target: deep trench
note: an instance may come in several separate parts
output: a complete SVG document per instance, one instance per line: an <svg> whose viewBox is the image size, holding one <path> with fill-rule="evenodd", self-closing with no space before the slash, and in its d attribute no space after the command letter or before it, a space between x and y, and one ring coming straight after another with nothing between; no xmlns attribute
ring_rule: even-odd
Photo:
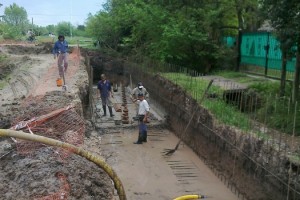
<svg viewBox="0 0 300 200"><path fill-rule="evenodd" d="M254 140L227 126L221 125L216 125L212 115L183 90L179 86L174 84L158 75L150 75L140 69L137 64L128 61L120 58L112 57L95 52L91 52L86 58L87 70L89 74L89 91L91 91L93 86L99 81L100 74L105 73L111 82L127 86L134 85L141 80L151 95L151 101L154 101L165 109L168 113L168 126L177 136L181 138L182 131L190 119L190 115L194 109L198 109L199 111L192 120L192 124L187 131L187 136L183 139L215 174L220 179L241 199L286 199L286 188L282 182L273 177L265 170L263 165L257 164L254 160L263 149L263 143L259 140ZM234 102L229 98L233 95L241 95L245 91L234 91L234 94L222 97L229 103L234 103L239 107L242 103L240 102ZM90 99L84 99L85 107L89 108ZM244 108L240 111L244 111L250 108ZM265 157L271 155L261 155ZM293 199L298 199L295 195ZM89 92L88 97L92 96ZM272 154L273 152L264 152ZM92 113L90 111L85 113Z"/></svg>

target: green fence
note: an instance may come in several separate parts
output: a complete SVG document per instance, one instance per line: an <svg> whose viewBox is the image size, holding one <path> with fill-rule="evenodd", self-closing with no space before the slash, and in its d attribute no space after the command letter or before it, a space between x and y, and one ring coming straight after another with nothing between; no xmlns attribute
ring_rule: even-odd
<svg viewBox="0 0 300 200"><path fill-rule="evenodd" d="M260 68L262 69L281 70L282 60L281 61L282 54L280 48L280 43L271 33L265 32L260 32L256 33L242 33L241 52L241 66L246 66L250 71L252 66L256 70ZM295 67L296 63L296 59L295 57L287 61L287 72L294 72ZM224 37L224 41L228 47L233 47L235 44L235 38L231 37Z"/></svg>

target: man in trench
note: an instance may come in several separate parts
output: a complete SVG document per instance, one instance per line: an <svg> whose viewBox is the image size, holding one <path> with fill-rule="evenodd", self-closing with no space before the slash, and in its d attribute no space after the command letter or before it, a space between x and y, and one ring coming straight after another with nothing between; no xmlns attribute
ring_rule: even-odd
<svg viewBox="0 0 300 200"><path fill-rule="evenodd" d="M148 92L141 82L140 82L136 85L138 86L134 88L131 93L131 98L133 102L136 102L138 99L138 94L141 93L143 94L145 99L147 99L148 104L149 104L148 99L149 101L149 94ZM138 120L138 106L136 106L136 116L132 118L135 120Z"/></svg>
<svg viewBox="0 0 300 200"><path fill-rule="evenodd" d="M111 84L109 80L107 80L105 74L101 74L101 79L98 83L97 87L99 92L98 91L99 97L100 97L102 101L103 111L104 112L103 116L106 116L106 106L108 106L109 114L110 112L110 117L112 117L115 115L112 112L112 102L111 98L113 98L113 93Z"/></svg>
<svg viewBox="0 0 300 200"><path fill-rule="evenodd" d="M148 103L146 99L145 101L144 95L143 93L139 93L138 96L138 101L137 101L139 105L138 111L139 123L139 133L138 140L133 144L142 144L143 142L147 142L147 128L146 124L147 122L147 118L149 114L150 108Z"/></svg>

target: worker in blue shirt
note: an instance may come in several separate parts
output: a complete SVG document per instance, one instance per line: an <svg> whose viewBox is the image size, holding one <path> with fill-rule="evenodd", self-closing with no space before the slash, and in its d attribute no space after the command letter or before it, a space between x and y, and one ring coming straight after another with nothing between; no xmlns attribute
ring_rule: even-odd
<svg viewBox="0 0 300 200"><path fill-rule="evenodd" d="M68 62L67 58L68 54L68 44L66 40L65 42L65 38L63 35L59 35L58 37L58 41L55 42L54 47L52 52L54 56L54 59L58 58L58 63L59 74L60 78L62 78L66 72L68 67Z"/></svg>
<svg viewBox="0 0 300 200"><path fill-rule="evenodd" d="M102 100L103 112L104 112L103 116L106 116L106 107L107 105L109 110L110 116L111 117L115 116L114 115L112 112L112 105L113 107L112 101L113 95L112 86L109 80L107 80L105 74L101 74L101 79L98 83L97 85L98 91L98 95L101 99Z"/></svg>

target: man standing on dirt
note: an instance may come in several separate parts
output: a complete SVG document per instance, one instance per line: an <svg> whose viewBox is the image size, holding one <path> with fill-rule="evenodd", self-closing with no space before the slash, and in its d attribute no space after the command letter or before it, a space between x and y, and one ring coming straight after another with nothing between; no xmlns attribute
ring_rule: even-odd
<svg viewBox="0 0 300 200"><path fill-rule="evenodd" d="M59 35L58 37L58 41L55 42L53 50L54 59L56 59L57 56L58 58L58 66L60 79L63 78L64 78L64 74L66 73L68 66L68 62L67 57L68 53L68 44L66 40L65 42L65 38L63 35Z"/></svg>
<svg viewBox="0 0 300 200"><path fill-rule="evenodd" d="M149 114L150 108L148 102L145 100L144 95L143 93L139 93L138 96L139 110L138 108L139 126L139 134L137 142L134 142L134 144L142 144L143 142L147 142L147 125L146 127L147 119Z"/></svg>
<svg viewBox="0 0 300 200"><path fill-rule="evenodd" d="M111 98L113 98L113 94L111 84L106 78L105 74L101 74L101 79L98 83L97 87L99 92L98 91L98 96L101 98L102 102L103 109L104 113L103 116L106 116L106 107L107 105L110 113L110 117L112 117L114 116L112 112L112 103Z"/></svg>

